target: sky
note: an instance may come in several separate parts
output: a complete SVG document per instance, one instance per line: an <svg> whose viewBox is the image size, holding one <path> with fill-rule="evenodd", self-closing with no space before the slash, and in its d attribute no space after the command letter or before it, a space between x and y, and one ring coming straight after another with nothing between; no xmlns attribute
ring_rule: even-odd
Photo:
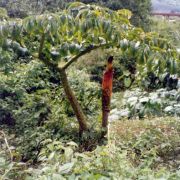
<svg viewBox="0 0 180 180"><path fill-rule="evenodd" d="M153 11L164 12L172 12L172 11L176 12L180 12L180 0L152 0L152 3Z"/></svg>

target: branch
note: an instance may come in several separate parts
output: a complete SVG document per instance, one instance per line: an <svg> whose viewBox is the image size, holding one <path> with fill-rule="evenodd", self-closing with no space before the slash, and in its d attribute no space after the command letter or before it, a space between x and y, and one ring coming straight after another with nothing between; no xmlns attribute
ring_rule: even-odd
<svg viewBox="0 0 180 180"><path fill-rule="evenodd" d="M45 33L43 33L40 41L40 44L38 56L40 58L42 58L42 52L45 40Z"/></svg>
<svg viewBox="0 0 180 180"><path fill-rule="evenodd" d="M57 71L60 72L62 70L59 66L58 68L58 64L50 61L50 60L42 58L44 57L39 57L39 60L45 64L46 66L51 67Z"/></svg>
<svg viewBox="0 0 180 180"><path fill-rule="evenodd" d="M61 68L59 68L57 63L52 62L47 59L44 58L42 53L44 45L45 39L45 33L43 33L41 37L39 50L38 55L38 59L44 63L45 65L53 68L57 71L61 71Z"/></svg>
<svg viewBox="0 0 180 180"><path fill-rule="evenodd" d="M72 63L78 60L78 58L79 58L84 55L91 52L93 50L106 46L111 45L109 44L100 44L102 45L95 46L91 46L87 48L83 51L79 52L81 53L77 55L67 62L62 68L62 70L66 70Z"/></svg>
<svg viewBox="0 0 180 180"><path fill-rule="evenodd" d="M0 131L0 133L4 136L4 140L9 152L10 156L11 162L13 161L13 156L10 148L5 134L3 131Z"/></svg>

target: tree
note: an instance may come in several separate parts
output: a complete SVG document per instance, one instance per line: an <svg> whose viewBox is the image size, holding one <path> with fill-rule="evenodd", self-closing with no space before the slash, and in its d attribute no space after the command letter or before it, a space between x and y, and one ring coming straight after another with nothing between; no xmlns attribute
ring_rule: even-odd
<svg viewBox="0 0 180 180"><path fill-rule="evenodd" d="M12 1L8 0L1 0L0 3L0 7L6 8L10 17L14 17L23 18L33 14L41 14L45 12L45 11L54 12L61 10L59 9L64 9L67 5L69 3L73 1L73 0L36 0L16 0Z"/></svg>
<svg viewBox="0 0 180 180"><path fill-rule="evenodd" d="M87 121L86 117L69 84L66 72L70 66L72 66L79 58L88 53L99 48L116 48L117 51L124 51L128 50L133 52L135 57L139 57L139 63L141 67L146 66L153 68L158 71L162 70L162 68L173 69L176 64L177 57L176 53L166 40L160 39L155 35L147 34L140 29L135 28L128 22L131 16L131 12L127 10L112 11L112 10L93 5L86 5L79 2L71 4L66 10L52 14L45 14L36 16L32 16L25 19L13 22L2 23L0 26L0 45L4 50L8 50L8 46L14 43L14 48L17 49L21 46L28 49L30 55L36 59L41 61L52 70L58 72L60 76L61 83L64 89L66 96L70 103L79 123L79 130L80 134L88 129ZM156 61L153 65L153 59L148 61L149 56L154 57L157 55ZM171 62L168 65L167 62Z"/></svg>
<svg viewBox="0 0 180 180"><path fill-rule="evenodd" d="M82 0L82 2L87 3L95 3L109 8L113 10L125 9L129 9L133 14L131 21L132 24L138 27L142 27L145 30L149 30L150 20L149 18L151 10L151 0L125 0L127 1L121 0L103 0L99 1L95 0Z"/></svg>
<svg viewBox="0 0 180 180"><path fill-rule="evenodd" d="M112 92L113 73L113 56L110 56L107 61L107 65L106 70L104 73L102 83L102 127L104 128L102 133L102 137L107 133L108 121L108 117L110 110L110 104Z"/></svg>
<svg viewBox="0 0 180 180"><path fill-rule="evenodd" d="M4 7L8 10L8 14L12 17L26 17L27 15L34 14L41 14L46 11L55 12L61 9L64 9L70 2L74 2L74 0L22 0L17 0L12 2L7 0L6 1L2 0L2 2L0 2L0 6ZM146 30L149 30L150 20L149 18L151 10L151 0L125 0L127 1L121 0L100 0L102 1L96 0L79 0L82 2L88 4L95 4L107 7L113 10L126 9L128 9L132 11L133 15L131 21L132 24L136 26L141 27Z"/></svg>

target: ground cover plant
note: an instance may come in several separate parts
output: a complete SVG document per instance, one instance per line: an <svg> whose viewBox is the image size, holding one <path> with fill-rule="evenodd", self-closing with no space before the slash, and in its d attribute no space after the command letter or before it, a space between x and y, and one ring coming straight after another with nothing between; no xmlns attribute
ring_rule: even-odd
<svg viewBox="0 0 180 180"><path fill-rule="evenodd" d="M175 46L178 48L180 47L180 43L179 45L180 39L180 34L178 29L180 28L180 24L178 19L174 18L176 19L166 19L154 17L152 17L152 22L153 22L151 27L152 29L152 31L154 31L158 32L163 36L170 40L174 45Z"/></svg>
<svg viewBox="0 0 180 180"><path fill-rule="evenodd" d="M1 174L8 179L129 179L157 179L161 178L166 179L179 179L180 175L178 169L180 161L179 152L179 139L180 134L179 129L179 119L168 117L165 118L159 118L129 121L129 120L113 122L110 126L110 134L109 144L105 146L98 146L94 151L81 153L77 152L78 146L75 142L70 141L66 143L62 141L47 139L42 143L44 146L38 156L38 164L34 166L29 166L30 162L23 163L18 160L18 156L16 153L16 159L10 160L11 155L15 156L14 151L11 146L11 154L2 140L1 159ZM13 136L7 139L8 142L15 141Z"/></svg>

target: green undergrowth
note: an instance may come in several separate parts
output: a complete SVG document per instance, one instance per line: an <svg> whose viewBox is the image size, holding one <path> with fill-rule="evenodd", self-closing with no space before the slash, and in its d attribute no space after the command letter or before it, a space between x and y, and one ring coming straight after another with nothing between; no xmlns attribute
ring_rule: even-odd
<svg viewBox="0 0 180 180"><path fill-rule="evenodd" d="M17 151L18 147L12 146L13 140L17 138L11 135L4 131L5 137L1 132L0 171L1 179L26 179L30 180L39 179L45 180L66 179L74 180L75 179L86 179L90 180L109 179L164 179L175 180L180 178L180 171L178 170L180 165L180 126L179 119L170 117L165 118L159 118L139 120L125 120L113 122L109 127L109 134L110 134L107 145L97 146L95 150L80 152L78 144L69 139L66 140L62 138L58 140L47 139L41 143L42 147L36 163L32 163L32 161L22 162L19 158L20 156Z"/></svg>
<svg viewBox="0 0 180 180"><path fill-rule="evenodd" d="M153 17L151 18L152 20L151 31L157 32L162 36L163 36L171 41L172 44L178 48L180 47L180 32L179 34L180 23L178 17L177 18L169 19L165 19L157 17Z"/></svg>

